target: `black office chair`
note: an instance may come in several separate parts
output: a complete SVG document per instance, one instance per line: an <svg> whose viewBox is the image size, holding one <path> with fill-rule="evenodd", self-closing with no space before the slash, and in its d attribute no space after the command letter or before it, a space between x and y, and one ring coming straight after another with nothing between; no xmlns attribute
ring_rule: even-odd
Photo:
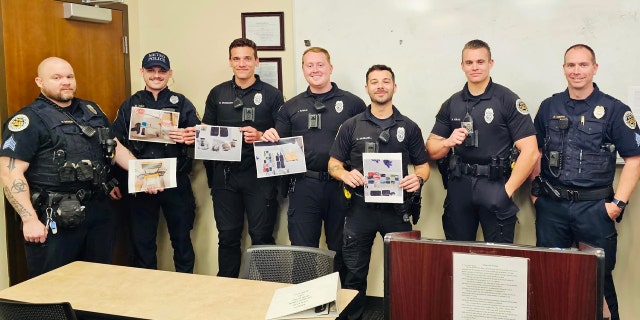
<svg viewBox="0 0 640 320"><path fill-rule="evenodd" d="M27 303L1 300L0 298L0 320L77 320L75 313L70 303L66 302L56 303Z"/></svg>
<svg viewBox="0 0 640 320"><path fill-rule="evenodd" d="M244 258L244 264L239 278L276 282L296 284L315 279L319 277L333 273L333 264L335 252L330 250L317 248L285 245L259 245L248 248Z"/></svg>

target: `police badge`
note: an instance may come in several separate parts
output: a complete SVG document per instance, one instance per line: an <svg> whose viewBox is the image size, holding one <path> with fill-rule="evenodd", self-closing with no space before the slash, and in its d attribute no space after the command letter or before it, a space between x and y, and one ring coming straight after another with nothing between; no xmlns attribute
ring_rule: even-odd
<svg viewBox="0 0 640 320"><path fill-rule="evenodd" d="M260 105L262 101L262 94L260 93L256 93L254 97L254 100L253 101L256 106Z"/></svg>
<svg viewBox="0 0 640 320"><path fill-rule="evenodd" d="M172 95L169 100L172 104L177 104L179 102L179 98L175 95Z"/></svg>
<svg viewBox="0 0 640 320"><path fill-rule="evenodd" d="M494 112L492 108L488 108L485 110L484 119L488 125L489 124L493 121L494 117Z"/></svg>
<svg viewBox="0 0 640 320"><path fill-rule="evenodd" d="M344 106L343 101L339 100L337 100L335 105L335 109L337 113L341 113L343 110Z"/></svg>
<svg viewBox="0 0 640 320"><path fill-rule="evenodd" d="M398 142L403 142L405 138L405 131L404 127L398 127L396 135Z"/></svg>
<svg viewBox="0 0 640 320"><path fill-rule="evenodd" d="M603 106L599 105L594 108L593 114L596 119L601 119L605 114L605 109Z"/></svg>
<svg viewBox="0 0 640 320"><path fill-rule="evenodd" d="M95 115L97 115L97 111L96 110L92 105L88 104L86 105L89 110Z"/></svg>

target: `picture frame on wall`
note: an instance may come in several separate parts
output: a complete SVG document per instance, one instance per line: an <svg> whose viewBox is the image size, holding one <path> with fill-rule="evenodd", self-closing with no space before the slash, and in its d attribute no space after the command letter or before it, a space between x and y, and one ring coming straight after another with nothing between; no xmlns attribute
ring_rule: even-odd
<svg viewBox="0 0 640 320"><path fill-rule="evenodd" d="M242 37L253 40L256 44L258 50L267 50L276 51L285 49L284 40L284 12L255 12L253 13L241 13Z"/></svg>
<svg viewBox="0 0 640 320"><path fill-rule="evenodd" d="M259 58L259 65L255 69L255 74L259 75L262 81L270 84L278 89L283 93L282 76L282 59L278 57L279 58Z"/></svg>

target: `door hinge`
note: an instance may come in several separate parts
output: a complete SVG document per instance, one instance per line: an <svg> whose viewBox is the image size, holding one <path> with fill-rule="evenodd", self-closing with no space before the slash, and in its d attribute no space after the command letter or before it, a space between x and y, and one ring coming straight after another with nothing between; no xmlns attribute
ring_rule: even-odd
<svg viewBox="0 0 640 320"><path fill-rule="evenodd" d="M128 50L128 38L125 34L125 36L123 36L123 52L124 54L128 54L129 53Z"/></svg>

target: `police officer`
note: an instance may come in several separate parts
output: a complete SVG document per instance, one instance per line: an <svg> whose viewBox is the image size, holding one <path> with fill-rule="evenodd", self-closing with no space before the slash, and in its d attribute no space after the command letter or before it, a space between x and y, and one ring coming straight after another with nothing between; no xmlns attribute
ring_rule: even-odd
<svg viewBox="0 0 640 320"><path fill-rule="evenodd" d="M344 276L341 251L342 247L342 233L344 221L344 214L339 199L342 193L338 186L338 182L327 173L327 165L330 149L339 127L345 120L362 112L366 107L364 101L351 93L339 88L330 78L333 68L328 50L317 47L311 47L304 51L302 58L302 69L309 86L306 91L286 102L279 111L275 129L269 129L263 134L262 141L278 141L280 137L303 136L305 147L306 173L292 177L289 186L288 233L292 245L318 247L324 220L326 242L329 249L335 251L334 270L341 271L341 276Z"/></svg>
<svg viewBox="0 0 640 320"><path fill-rule="evenodd" d="M421 131L417 124L402 114L393 106L392 97L396 90L395 78L392 69L384 65L373 65L366 73L366 89L371 99L371 105L362 113L345 121L339 130L329 154L328 170L332 177L342 182L351 201L350 207L347 211L344 225L343 254L347 272L343 287L360 291L345 312L348 319L361 319L365 306L367 280L372 246L377 232L383 236L389 232L411 231L411 227L405 207L386 203L369 204L364 202L364 188L366 180L363 174L363 153L377 152L384 153L401 153L402 157L403 176L398 185L404 190L405 200L419 190L429 176L428 160ZM408 174L408 163L414 166L414 173ZM345 167L346 162L351 164L350 168Z"/></svg>
<svg viewBox="0 0 640 320"><path fill-rule="evenodd" d="M564 92L558 93L543 101L535 118L535 126L542 155L540 167L536 167L531 177L539 175L532 183L532 191L536 214L537 246L567 248L581 241L605 250L605 272L604 295L613 319L619 319L618 305L612 274L616 262L617 234L614 220L619 221L640 176L640 131L630 108L618 100L600 91L593 78L598 69L594 52L588 45L576 44L565 50L563 69L568 85ZM625 161L615 193L612 182L615 174L616 150Z"/></svg>
<svg viewBox="0 0 640 320"><path fill-rule="evenodd" d="M276 180L272 178L257 178L252 142L259 141L264 131L274 126L277 111L284 101L282 93L272 86L262 81L254 72L259 63L256 45L251 39L240 38L232 41L229 47L229 64L234 74L233 78L214 87L207 97L203 123L210 125L240 127L244 137L240 162L213 161L207 162L208 180L212 193L214 212L219 239L218 260L219 269L218 276L229 277L238 277L241 263L241 240L244 223L244 214L246 210L249 232L253 245L275 244L273 235L277 213Z"/></svg>
<svg viewBox="0 0 640 320"><path fill-rule="evenodd" d="M177 158L177 187L168 189L156 194L138 194L131 196L129 200L131 228L133 243L133 265L140 268L157 269L156 243L159 212L161 208L166 220L172 246L174 250L174 263L176 272L193 273L195 257L190 235L195 217L195 202L191 187L189 175L192 165L192 160L188 155L187 145L193 144L195 140L193 126L200 123L194 106L184 95L171 91L167 84L172 75L169 58L161 52L150 52L143 57L140 73L145 82L145 89L137 92L122 103L112 127L114 134L140 159L169 158ZM171 111L179 113L178 128L169 130L169 136L176 144L169 144L128 139L129 133L136 128L130 128L132 107Z"/></svg>
<svg viewBox="0 0 640 320"><path fill-rule="evenodd" d="M127 170L129 159L135 159L126 149L109 138L107 117L95 103L75 97L76 81L72 66L66 61L57 57L49 57L40 63L35 81L42 91L35 101L20 110L4 124L2 148L0 152L0 173L5 195L22 220L26 259L29 277L33 277L77 260L104 263L111 263L115 230L105 194L109 193L114 198L119 198L119 191L107 177L112 159Z"/></svg>
<svg viewBox="0 0 640 320"><path fill-rule="evenodd" d="M538 151L533 124L526 105L509 89L493 82L489 75L494 62L488 44L480 40L471 40L462 49L461 67L468 81L461 91L454 94L442 104L426 146L431 159L442 159L446 157L445 170L441 170L448 192L444 203L443 226L446 238L450 240L475 241L478 225L482 226L485 241L513 243L518 208L512 199L513 194L528 177L538 157ZM510 156L514 145L520 151L519 156Z"/></svg>

